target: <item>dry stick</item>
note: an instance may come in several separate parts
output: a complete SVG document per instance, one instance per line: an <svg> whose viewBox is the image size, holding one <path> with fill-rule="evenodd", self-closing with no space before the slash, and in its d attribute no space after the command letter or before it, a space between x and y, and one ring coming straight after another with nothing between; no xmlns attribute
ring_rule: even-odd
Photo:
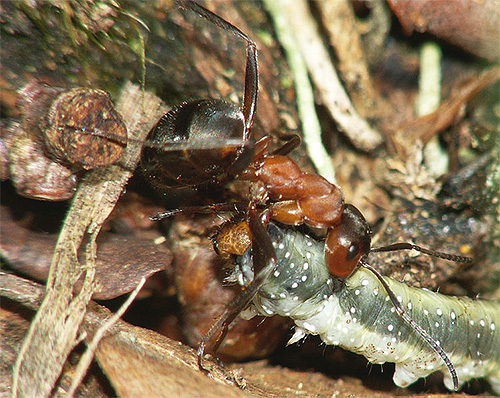
<svg viewBox="0 0 500 398"><path fill-rule="evenodd" d="M335 182L335 171L330 157L322 143L321 132L321 128L315 108L313 89L310 82L306 66L303 57L298 48L296 38L291 30L278 2L274 0L264 0L264 4L267 10L272 17L278 39L280 43L284 48L290 69L293 75L295 87L297 104L299 115L302 125L304 141L309 157L313 163L318 173L334 184Z"/></svg>
<svg viewBox="0 0 500 398"><path fill-rule="evenodd" d="M78 331L94 289L93 276L95 269L92 261L88 261L82 268L78 262L77 253L86 235L90 237L90 242L96 237L104 221L112 210L140 156L140 145L129 145L121 159L127 168L115 165L90 171L81 182L61 231L54 253L46 287L46 294L39 310L33 320L21 347L13 371L12 397L30 396L44 397L50 394L75 343ZM151 126L161 114L160 100L151 95L144 95L137 86L127 83L122 91L117 110L121 113L129 131L129 135L136 143L144 140ZM85 281L78 295L73 299L73 287L83 271L86 273ZM92 243L86 243L90 259L95 255L95 247Z"/></svg>
<svg viewBox="0 0 500 398"><path fill-rule="evenodd" d="M75 375L73 378L71 386L66 394L68 397L72 397L86 374L88 368L93 358L98 345L106 332L120 319L136 297L147 279L143 277L135 289L131 292L129 296L116 313L105 322L96 332L91 342L89 343L86 351L81 358L75 370Z"/></svg>
<svg viewBox="0 0 500 398"><path fill-rule="evenodd" d="M337 0L333 1L321 1L314 3L320 11L322 22L325 27L329 37L330 44L334 49L338 59L338 68L342 76L344 82L353 102L360 114L366 117L372 117L377 115L376 102L376 94L370 74L366 56L356 22L356 18L351 3L347 0Z"/></svg>
<svg viewBox="0 0 500 398"><path fill-rule="evenodd" d="M436 111L440 104L441 100L441 65L442 53L439 44L430 41L422 44L420 51L420 63L419 90L416 105L416 112L417 116L424 116ZM424 148L424 157L427 169L432 176L438 178L445 174L448 170L449 162L449 158L445 150L440 143L437 133L427 142Z"/></svg>
<svg viewBox="0 0 500 398"><path fill-rule="evenodd" d="M306 63L312 78L322 98L323 102L336 122L356 147L364 151L371 151L383 142L380 132L374 129L357 113L344 89L332 64L328 53L319 34L317 25L311 14L307 0L276 0L277 6L286 17L288 25L294 33L300 50Z"/></svg>

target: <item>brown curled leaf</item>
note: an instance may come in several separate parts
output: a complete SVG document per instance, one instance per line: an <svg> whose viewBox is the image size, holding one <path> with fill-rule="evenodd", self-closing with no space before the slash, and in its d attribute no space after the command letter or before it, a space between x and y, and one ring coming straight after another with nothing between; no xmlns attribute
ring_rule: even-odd
<svg viewBox="0 0 500 398"><path fill-rule="evenodd" d="M485 0L481 1L471 0L421 0L417 1L399 0L389 0L389 4L407 32L428 32L439 38L447 41L477 56L493 61L498 61L500 54L500 9L498 0Z"/></svg>

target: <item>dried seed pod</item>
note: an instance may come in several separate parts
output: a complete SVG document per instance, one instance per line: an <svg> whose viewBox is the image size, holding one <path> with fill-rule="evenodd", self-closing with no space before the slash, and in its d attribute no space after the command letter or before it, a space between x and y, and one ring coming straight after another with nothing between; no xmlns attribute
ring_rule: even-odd
<svg viewBox="0 0 500 398"><path fill-rule="evenodd" d="M118 160L123 152L127 142L127 129L120 116L115 110L108 94L104 91L79 87L68 90L54 87L37 80L27 85L20 93L19 104L23 113L23 124L26 131L35 133L43 144L48 156L56 161L72 167L89 169L112 164Z"/></svg>

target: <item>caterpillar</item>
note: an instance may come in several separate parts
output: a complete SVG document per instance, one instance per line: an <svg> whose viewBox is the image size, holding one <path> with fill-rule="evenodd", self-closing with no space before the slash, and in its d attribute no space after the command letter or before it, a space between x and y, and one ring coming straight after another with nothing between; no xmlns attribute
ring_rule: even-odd
<svg viewBox="0 0 500 398"><path fill-rule="evenodd" d="M251 304L241 315L247 318L257 315L269 316L278 315L292 318L295 323L295 332L288 343L295 343L309 334L319 335L326 344L339 346L364 356L372 363L379 364L395 362L394 383L400 387L407 387L419 379L437 371L443 371L445 387L454 390L454 383L441 358L422 338L420 334L398 315L381 281L370 271L362 267L345 279L336 278L330 274L325 262L324 249L325 244L295 230L282 228L270 222L267 229L276 253L276 263L273 269L262 283ZM500 394L500 303L464 297L452 297L422 289L414 288L384 276L384 280L393 292L409 316L428 333L447 354L455 369L459 387L470 379L487 378L496 394ZM236 257L236 266L228 279L247 287L253 280L253 262L251 245L242 255Z"/></svg>

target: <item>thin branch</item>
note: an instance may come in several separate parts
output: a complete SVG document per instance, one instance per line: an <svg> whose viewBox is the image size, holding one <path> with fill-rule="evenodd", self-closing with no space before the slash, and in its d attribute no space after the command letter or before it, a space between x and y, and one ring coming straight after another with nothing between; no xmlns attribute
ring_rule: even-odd
<svg viewBox="0 0 500 398"><path fill-rule="evenodd" d="M69 397L73 397L78 387L82 381L92 360L93 360L98 345L106 332L120 319L129 307L136 297L137 295L144 285L146 278L143 277L135 289L131 292L129 296L116 313L105 322L96 332L92 340L88 345L86 352L82 356L75 370L75 374L70 388L66 394Z"/></svg>
<svg viewBox="0 0 500 398"><path fill-rule="evenodd" d="M306 63L314 83L318 90L325 105L333 118L355 146L364 151L371 151L382 143L382 137L380 133L369 125L356 111L343 87L319 33L317 25L312 15L306 0L280 0L274 2L284 16L289 27L294 33L299 48Z"/></svg>

